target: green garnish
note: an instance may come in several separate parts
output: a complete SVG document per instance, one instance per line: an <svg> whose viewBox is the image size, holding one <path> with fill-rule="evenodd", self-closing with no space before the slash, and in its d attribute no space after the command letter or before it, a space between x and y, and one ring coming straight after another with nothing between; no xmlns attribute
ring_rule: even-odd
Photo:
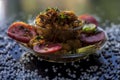
<svg viewBox="0 0 120 80"><path fill-rule="evenodd" d="M82 29L83 32L92 33L90 32L95 32L96 30L96 25L94 24L85 24Z"/></svg>
<svg viewBox="0 0 120 80"><path fill-rule="evenodd" d="M62 19L65 19L69 17L63 13L60 13L59 17Z"/></svg>
<svg viewBox="0 0 120 80"><path fill-rule="evenodd" d="M65 15L64 14L60 14L60 18L63 19L65 18Z"/></svg>
<svg viewBox="0 0 120 80"><path fill-rule="evenodd" d="M57 7L53 8L48 7L45 11L48 11L52 9L56 11L60 11Z"/></svg>
<svg viewBox="0 0 120 80"><path fill-rule="evenodd" d="M38 40L43 39L43 36L37 36L36 39Z"/></svg>
<svg viewBox="0 0 120 80"><path fill-rule="evenodd" d="M49 11L51 8L49 6L48 9L47 7L45 11Z"/></svg>
<svg viewBox="0 0 120 80"><path fill-rule="evenodd" d="M56 11L60 11L57 7L53 9Z"/></svg>

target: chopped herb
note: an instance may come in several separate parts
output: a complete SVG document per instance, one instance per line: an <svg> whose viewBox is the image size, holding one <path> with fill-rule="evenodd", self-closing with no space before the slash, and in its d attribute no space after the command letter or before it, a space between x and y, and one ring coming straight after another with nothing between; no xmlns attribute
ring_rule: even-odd
<svg viewBox="0 0 120 80"><path fill-rule="evenodd" d="M48 11L52 8L49 7L44 11Z"/></svg>
<svg viewBox="0 0 120 80"><path fill-rule="evenodd" d="M56 7L57 8L52 8L49 7L44 11L48 11L52 9L59 12L60 10Z"/></svg>
<svg viewBox="0 0 120 80"><path fill-rule="evenodd" d="M38 40L43 39L43 36L37 36L36 39Z"/></svg>
<svg viewBox="0 0 120 80"><path fill-rule="evenodd" d="M54 10L59 12L60 11L57 7L55 8L54 9Z"/></svg>
<svg viewBox="0 0 120 80"><path fill-rule="evenodd" d="M60 13L60 15L59 15L61 19L66 19L67 17L64 13Z"/></svg>

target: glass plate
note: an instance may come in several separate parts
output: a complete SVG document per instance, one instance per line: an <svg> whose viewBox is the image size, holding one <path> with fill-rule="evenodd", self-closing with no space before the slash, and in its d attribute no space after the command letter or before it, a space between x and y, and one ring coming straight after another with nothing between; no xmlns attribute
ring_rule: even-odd
<svg viewBox="0 0 120 80"><path fill-rule="evenodd" d="M77 49L77 53L69 53L63 54L61 53L57 54L59 53L55 54L51 54L47 55L45 53L45 55L38 53L35 52L25 44L20 42L19 42L22 48L23 48L28 52L26 53L31 53L38 57L39 57L44 60L51 62L55 62L59 63L68 62L74 61L82 59L84 59L90 55L90 54L94 54L99 50L103 48L107 40L107 36L106 33L102 28L98 27L98 30L103 31L105 34L105 39L104 40L92 45L87 46Z"/></svg>

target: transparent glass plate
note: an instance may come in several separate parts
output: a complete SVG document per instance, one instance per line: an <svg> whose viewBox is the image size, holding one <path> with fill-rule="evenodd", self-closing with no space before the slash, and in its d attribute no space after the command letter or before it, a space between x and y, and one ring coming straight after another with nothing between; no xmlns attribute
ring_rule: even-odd
<svg viewBox="0 0 120 80"><path fill-rule="evenodd" d="M91 54L95 54L98 50L101 50L104 46L107 40L107 36L106 33L102 28L98 27L99 30L104 32L105 34L105 39L104 40L92 45L87 46L77 49L77 53L69 53L63 54L61 53L57 54L59 53L55 54L49 54L49 55L37 53L27 46L26 44L19 42L22 48L24 48L27 52L25 53L31 53L38 57L39 57L44 60L51 62L55 62L60 63L67 62L76 61L81 59L85 59L87 57Z"/></svg>

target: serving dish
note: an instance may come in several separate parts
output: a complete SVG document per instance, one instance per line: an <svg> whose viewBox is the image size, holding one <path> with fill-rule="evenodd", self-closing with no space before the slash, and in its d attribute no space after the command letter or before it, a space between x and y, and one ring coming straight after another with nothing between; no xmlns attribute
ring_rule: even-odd
<svg viewBox="0 0 120 80"><path fill-rule="evenodd" d="M35 51L30 48L25 44L20 42L17 42L20 44L21 48L25 49L27 54L31 54L35 55L35 56L40 58L46 61L51 62L61 63L75 61L83 59L87 59L86 58L90 56L88 55L93 55L97 53L97 51L101 50L102 49L103 49L106 44L107 38L106 32L101 28L99 26L99 30L100 30L104 31L105 35L106 36L104 40L96 44L87 46L77 49L78 51L78 53L73 53L59 54L52 54L46 55L42 54L44 55L35 52Z"/></svg>
<svg viewBox="0 0 120 80"><path fill-rule="evenodd" d="M35 19L34 22L36 22L32 25L22 22L14 22L14 23L10 25L7 32L8 36L14 39L25 49L26 49L27 53L31 53L38 57L39 57L50 62L68 62L75 61L80 59L84 59L90 55L96 53L96 51L97 51L103 48L106 42L107 38L107 36L105 32L102 28L98 27L98 23L95 18L89 15L76 16L73 11L61 11L55 8L50 8L45 11L39 14L38 15Z"/></svg>

